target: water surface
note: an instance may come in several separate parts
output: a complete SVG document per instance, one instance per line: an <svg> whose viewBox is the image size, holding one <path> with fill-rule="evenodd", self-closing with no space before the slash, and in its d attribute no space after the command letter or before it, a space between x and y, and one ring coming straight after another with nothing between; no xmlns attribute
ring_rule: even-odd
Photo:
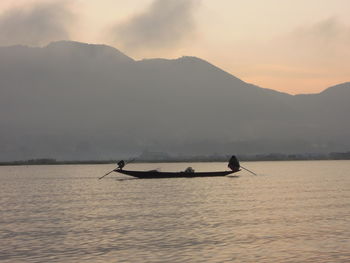
<svg viewBox="0 0 350 263"><path fill-rule="evenodd" d="M240 177L152 179L135 179L122 175L112 174L101 180L97 178L112 169L113 165L14 166L0 167L0 262L7 262L287 262L350 262L350 161L300 161L296 162L251 162L242 164L260 175L254 176L244 171L240 172ZM191 166L198 171L226 170L226 163L197 163L189 164L180 163L176 164L130 164L127 168L140 170L159 168L164 171L176 171Z"/></svg>

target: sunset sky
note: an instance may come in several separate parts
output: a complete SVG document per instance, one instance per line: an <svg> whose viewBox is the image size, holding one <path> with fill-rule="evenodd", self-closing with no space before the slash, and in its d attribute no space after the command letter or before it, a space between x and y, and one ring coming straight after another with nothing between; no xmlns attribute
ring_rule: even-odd
<svg viewBox="0 0 350 263"><path fill-rule="evenodd" d="M210 62L247 82L292 94L319 92L330 86L350 80L350 15L350 1L345 0L191 0L26 0L0 0L0 46L22 44L34 46L43 46L51 41L65 39L93 43L101 43L113 46L135 59L159 57L168 58L176 58L184 55L197 56Z"/></svg>

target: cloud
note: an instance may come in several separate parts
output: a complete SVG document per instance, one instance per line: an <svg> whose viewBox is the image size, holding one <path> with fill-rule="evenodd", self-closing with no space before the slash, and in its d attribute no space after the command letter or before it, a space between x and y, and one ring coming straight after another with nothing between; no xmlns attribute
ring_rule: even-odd
<svg viewBox="0 0 350 263"><path fill-rule="evenodd" d="M331 17L326 19L312 25L300 27L295 30L293 35L294 39L302 44L308 44L312 45L317 44L318 46L325 47L336 48L340 46L350 44L350 27L344 24L335 17Z"/></svg>
<svg viewBox="0 0 350 263"><path fill-rule="evenodd" d="M0 17L0 45L13 45L17 44L36 45L40 45L45 44L51 41L65 39L69 39L69 34L66 26L73 20L73 16L68 9L65 3L59 2L54 3L41 3L26 9L14 8L3 13Z"/></svg>
<svg viewBox="0 0 350 263"><path fill-rule="evenodd" d="M282 65L289 62L289 67L296 68L300 67L319 70L321 66L328 69L331 67L338 68L348 64L350 56L350 49L348 48L350 44L350 26L346 24L336 17L330 17L315 23L302 25L284 34L278 35L265 43L255 43L260 45L259 54L253 53L252 58L256 61L259 59L265 63Z"/></svg>
<svg viewBox="0 0 350 263"><path fill-rule="evenodd" d="M146 11L133 17L127 21L113 27L112 32L113 35L118 44L122 44L127 49L155 49L172 47L178 45L195 30L194 12L200 0L155 0Z"/></svg>

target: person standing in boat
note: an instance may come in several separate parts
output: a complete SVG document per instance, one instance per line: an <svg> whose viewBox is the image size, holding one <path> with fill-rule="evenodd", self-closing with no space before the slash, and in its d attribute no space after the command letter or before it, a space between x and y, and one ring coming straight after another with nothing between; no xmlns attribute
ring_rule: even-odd
<svg viewBox="0 0 350 263"><path fill-rule="evenodd" d="M236 172L240 170L240 164L236 156L234 155L230 158L228 166L232 171Z"/></svg>
<svg viewBox="0 0 350 263"><path fill-rule="evenodd" d="M118 169L122 170L125 165L125 162L122 160L117 163L118 167Z"/></svg>

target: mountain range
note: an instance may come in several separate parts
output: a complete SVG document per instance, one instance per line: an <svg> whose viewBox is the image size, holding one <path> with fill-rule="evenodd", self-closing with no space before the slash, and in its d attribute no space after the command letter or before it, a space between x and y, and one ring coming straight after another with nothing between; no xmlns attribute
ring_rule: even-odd
<svg viewBox="0 0 350 263"><path fill-rule="evenodd" d="M43 47L30 47L22 46L0 47L0 161L48 157L63 159L101 159L132 155L145 151L158 151L181 155L212 154L306 153L348 151L350 147L350 124L348 115L350 111L350 82L331 87L318 94L291 95L260 87L247 83L200 58L192 57L183 57L176 59L148 59L136 61L114 48L103 45L95 45L69 41L58 41Z"/></svg>

